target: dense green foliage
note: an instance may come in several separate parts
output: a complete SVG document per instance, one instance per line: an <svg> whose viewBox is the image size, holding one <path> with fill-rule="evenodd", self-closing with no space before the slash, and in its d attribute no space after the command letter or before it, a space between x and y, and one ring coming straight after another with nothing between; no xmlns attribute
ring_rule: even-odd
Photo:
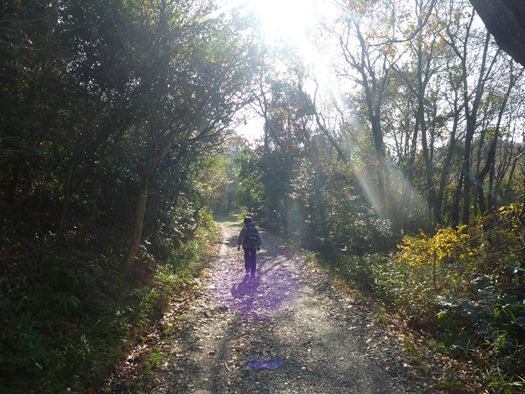
<svg viewBox="0 0 525 394"><path fill-rule="evenodd" d="M175 292L180 290L190 269L183 265L199 263L206 248L199 225L212 226L207 207L214 205L221 182L214 183L214 171L222 170L216 157L235 112L249 100L256 50L250 28L235 18L206 18L214 6L208 1L57 1L6 1L0 7L0 219L0 376L2 389L26 391L32 388L52 392L63 391L69 384L74 390L99 382L118 361L123 349L152 323Z"/></svg>
<svg viewBox="0 0 525 394"><path fill-rule="evenodd" d="M1 165L4 170L0 175L3 227L6 244L27 228L27 236L50 234L69 237L81 234L86 240L104 228L106 239L131 237L130 226L144 227L144 235L157 234L159 229L171 227L172 221L186 221L202 206L198 186L192 176L202 170L196 164L204 154L209 155L222 139L235 111L247 97L254 51L250 43L251 34L240 35L234 23L221 20L199 21L211 7L204 2L130 2L87 2L67 1L45 4L29 2L2 6L2 46ZM175 213L177 205L186 212L181 216ZM148 213L138 212L146 203Z"/></svg>

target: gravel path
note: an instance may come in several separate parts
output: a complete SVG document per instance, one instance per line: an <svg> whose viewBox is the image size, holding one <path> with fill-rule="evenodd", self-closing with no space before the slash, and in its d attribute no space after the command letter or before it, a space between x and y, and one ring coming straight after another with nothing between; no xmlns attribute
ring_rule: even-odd
<svg viewBox="0 0 525 394"><path fill-rule="evenodd" d="M403 338L390 334L376 322L376 314L369 311L361 301L352 296L340 294L333 289L327 276L284 245L263 234L263 248L257 257L257 274L255 279L245 275L241 252L236 251L236 239L240 228L237 224L222 223L223 241L219 256L210 266L204 276L202 285L190 307L186 310L182 326L165 339L164 350L168 355L164 365L156 370L148 392L165 393L412 393L433 392L418 370L412 368L401 352Z"/></svg>

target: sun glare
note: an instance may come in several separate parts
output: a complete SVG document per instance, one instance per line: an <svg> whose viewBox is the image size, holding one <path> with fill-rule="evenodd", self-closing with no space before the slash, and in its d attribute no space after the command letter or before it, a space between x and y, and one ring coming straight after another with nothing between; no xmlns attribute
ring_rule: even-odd
<svg viewBox="0 0 525 394"><path fill-rule="evenodd" d="M336 86L333 82L325 56L320 51L319 45L314 42L313 31L321 19L333 19L333 4L328 0L249 0L245 3L259 19L265 36L266 43L270 45L282 40L292 47L302 58L305 64L315 76L320 89L325 92Z"/></svg>
<svg viewBox="0 0 525 394"><path fill-rule="evenodd" d="M218 0L219 8L204 18L204 20L213 19L236 10L240 10L251 14L255 17L260 28L266 45L270 46L284 44L292 48L295 54L299 55L315 81L311 79L305 81L305 87L310 94L316 92L327 97L333 97L339 102L338 86L330 69L330 48L326 42L321 44L314 38L318 30L320 21L331 22L336 18L336 8L332 0ZM244 126L240 126L238 132L252 140L259 138L263 127L254 127L256 122L249 122Z"/></svg>
<svg viewBox="0 0 525 394"><path fill-rule="evenodd" d="M248 5L260 19L266 40L270 43L281 39L290 41L294 45L301 45L306 38L309 30L316 23L316 14L315 10L316 4L316 0L267 0L263 1L257 0L250 0Z"/></svg>
<svg viewBox="0 0 525 394"><path fill-rule="evenodd" d="M309 31L316 23L318 16L323 14L327 7L328 0L219 0L220 8L205 18L207 19L217 17L218 15L229 12L235 9L242 8L246 9L251 12L258 18L263 30L267 43L272 43L279 40L286 40L291 44L298 46L302 45L307 36Z"/></svg>

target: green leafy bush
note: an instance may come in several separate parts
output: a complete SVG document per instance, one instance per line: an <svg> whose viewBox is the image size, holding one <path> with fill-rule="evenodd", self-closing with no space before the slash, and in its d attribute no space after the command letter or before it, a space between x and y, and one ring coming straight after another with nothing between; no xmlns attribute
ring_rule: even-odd
<svg viewBox="0 0 525 394"><path fill-rule="evenodd" d="M525 361L525 282L524 274L525 226L521 209L516 205L508 205L487 214L472 225L440 229L433 235L422 233L416 236L405 236L395 252L389 256L375 255L341 257L333 269L340 275L358 284L403 311L413 325L422 328L436 336L443 350L453 356L471 359L485 378L486 384L496 391L511 392L522 384Z"/></svg>

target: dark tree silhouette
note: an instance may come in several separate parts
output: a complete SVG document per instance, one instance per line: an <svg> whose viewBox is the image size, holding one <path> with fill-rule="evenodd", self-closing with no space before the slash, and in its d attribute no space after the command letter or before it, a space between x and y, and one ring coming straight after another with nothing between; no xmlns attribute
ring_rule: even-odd
<svg viewBox="0 0 525 394"><path fill-rule="evenodd" d="M487 29L495 38L499 46L513 57L516 61L525 66L525 25L523 22L525 19L525 3L521 0L469 0L484 22Z"/></svg>

